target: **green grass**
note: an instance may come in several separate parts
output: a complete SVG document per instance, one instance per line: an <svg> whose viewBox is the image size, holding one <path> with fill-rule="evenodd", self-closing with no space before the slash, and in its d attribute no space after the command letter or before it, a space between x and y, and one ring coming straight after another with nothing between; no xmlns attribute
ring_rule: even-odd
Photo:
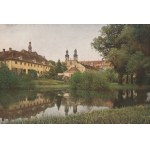
<svg viewBox="0 0 150 150"><path fill-rule="evenodd" d="M62 81L55 80L49 79L39 79L37 80L33 80L32 83L34 85L34 89L43 90L58 89L62 89L70 87Z"/></svg>
<svg viewBox="0 0 150 150"><path fill-rule="evenodd" d="M117 83L111 83L109 87L109 89L120 90L118 89L126 90L139 89L146 89L150 88L150 85L141 85L141 86L133 84L126 84L120 85Z"/></svg>
<svg viewBox="0 0 150 150"><path fill-rule="evenodd" d="M150 122L150 106L135 106L133 107L126 107L119 109L103 110L99 111L95 111L87 113L85 113L77 115L73 115L65 117L44 117L40 119L31 119L19 121L9 122L11 123L36 124L149 124Z"/></svg>

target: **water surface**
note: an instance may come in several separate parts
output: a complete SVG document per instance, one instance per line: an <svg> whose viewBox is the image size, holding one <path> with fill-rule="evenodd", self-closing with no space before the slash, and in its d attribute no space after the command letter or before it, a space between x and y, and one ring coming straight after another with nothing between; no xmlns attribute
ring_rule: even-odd
<svg viewBox="0 0 150 150"><path fill-rule="evenodd" d="M129 106L140 105L144 105L150 102L150 90L125 90L103 91L96 92L82 91L59 90L57 90L44 92L40 92L27 90L19 90L21 91L16 90L10 91L1 91L0 94L0 123L4 123L9 121L12 120L18 120L32 118L39 118L45 116L65 116L73 114L75 115L80 113L89 112L94 110L111 109Z"/></svg>

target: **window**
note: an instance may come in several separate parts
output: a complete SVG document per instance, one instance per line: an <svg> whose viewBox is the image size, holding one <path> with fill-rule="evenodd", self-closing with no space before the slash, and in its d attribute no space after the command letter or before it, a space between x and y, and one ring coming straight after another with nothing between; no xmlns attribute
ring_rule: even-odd
<svg viewBox="0 0 150 150"><path fill-rule="evenodd" d="M17 61L15 61L15 64L17 64Z"/></svg>
<svg viewBox="0 0 150 150"><path fill-rule="evenodd" d="M26 66L26 63L23 64Z"/></svg>
<svg viewBox="0 0 150 150"><path fill-rule="evenodd" d="M22 62L20 62L20 65L22 65Z"/></svg>

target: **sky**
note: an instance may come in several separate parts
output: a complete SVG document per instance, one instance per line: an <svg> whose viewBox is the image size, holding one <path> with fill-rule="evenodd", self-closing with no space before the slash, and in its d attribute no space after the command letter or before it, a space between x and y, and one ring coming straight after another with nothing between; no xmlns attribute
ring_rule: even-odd
<svg viewBox="0 0 150 150"><path fill-rule="evenodd" d="M13 50L15 50L19 51L23 49L27 50L29 41L31 41L32 45L32 51L36 51L38 54L46 57L46 59L56 61L59 59L62 61L66 60L65 59L65 53L67 49L69 52L70 58L73 58L74 49L77 49L78 53L78 60L80 61L91 60L101 60L100 54L97 52L91 47L91 43L96 36L100 35L100 30L103 25L99 24L81 24L83 25L77 24L72 25L66 24L56 24L58 25L52 24L40 24L36 25L28 24L19 24L17 25L13 24L13 25L9 24L5 25L1 24L0 27L0 51L2 51L2 49L8 50L10 46Z"/></svg>

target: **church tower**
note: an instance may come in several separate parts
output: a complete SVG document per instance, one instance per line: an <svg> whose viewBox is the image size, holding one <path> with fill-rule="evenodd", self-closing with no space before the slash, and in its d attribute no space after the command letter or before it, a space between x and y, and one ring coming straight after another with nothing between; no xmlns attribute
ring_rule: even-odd
<svg viewBox="0 0 150 150"><path fill-rule="evenodd" d="M66 62L69 61L69 57L68 50L66 50L65 60Z"/></svg>
<svg viewBox="0 0 150 150"><path fill-rule="evenodd" d="M76 48L74 51L74 55L73 56L75 61L78 61L78 56Z"/></svg>
<svg viewBox="0 0 150 150"><path fill-rule="evenodd" d="M31 42L29 42L28 51L31 52L32 52L32 49Z"/></svg>

